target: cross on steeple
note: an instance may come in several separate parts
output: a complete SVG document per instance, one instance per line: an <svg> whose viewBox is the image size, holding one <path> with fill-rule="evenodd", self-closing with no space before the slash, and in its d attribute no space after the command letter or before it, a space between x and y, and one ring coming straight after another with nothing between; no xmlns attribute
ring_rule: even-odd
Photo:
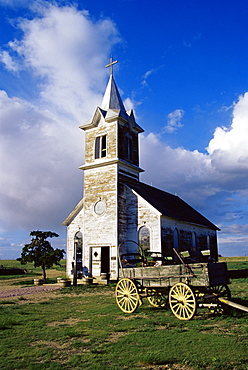
<svg viewBox="0 0 248 370"><path fill-rule="evenodd" d="M117 60L113 62L112 56L110 59L110 63L104 67L107 67L105 68L110 67L110 76L113 75L113 65L119 62Z"/></svg>

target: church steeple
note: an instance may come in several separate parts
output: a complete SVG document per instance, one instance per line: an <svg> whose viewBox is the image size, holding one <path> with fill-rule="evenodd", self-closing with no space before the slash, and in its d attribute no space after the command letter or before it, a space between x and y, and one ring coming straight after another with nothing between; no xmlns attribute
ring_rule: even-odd
<svg viewBox="0 0 248 370"><path fill-rule="evenodd" d="M106 111L110 109L115 110L117 110L126 115L126 111L117 87L115 83L113 75L111 73L109 80L101 105L101 108Z"/></svg>
<svg viewBox="0 0 248 370"><path fill-rule="evenodd" d="M139 155L138 134L144 130L136 123L133 110L126 111L121 97L114 79L112 69L112 64L116 62L111 61L110 65L111 69L110 77L106 89L101 105L96 110L92 118L79 127L84 130L86 134L85 139L85 164L79 168L85 170L97 167L99 168L104 166L111 165L114 163L118 165L117 171L119 174L124 171L127 176L138 179L139 175L143 170L139 168ZM125 170L121 170L125 167Z"/></svg>

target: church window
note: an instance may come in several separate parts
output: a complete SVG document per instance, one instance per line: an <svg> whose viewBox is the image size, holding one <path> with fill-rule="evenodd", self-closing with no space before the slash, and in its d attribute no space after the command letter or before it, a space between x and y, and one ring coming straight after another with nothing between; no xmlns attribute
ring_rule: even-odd
<svg viewBox="0 0 248 370"><path fill-rule="evenodd" d="M207 249L210 249L211 245L210 236L208 233L207 238Z"/></svg>
<svg viewBox="0 0 248 370"><path fill-rule="evenodd" d="M126 160L132 161L133 157L133 143L131 135L128 132L124 137L124 156Z"/></svg>
<svg viewBox="0 0 248 370"><path fill-rule="evenodd" d="M95 157L96 159L106 157L107 153L107 139L106 135L104 135L96 137L95 144Z"/></svg>
<svg viewBox="0 0 248 370"><path fill-rule="evenodd" d="M178 250L179 246L179 233L177 228L175 228L173 234L173 240L174 248Z"/></svg>
<svg viewBox="0 0 248 370"><path fill-rule="evenodd" d="M74 258L76 265L76 269L79 275L80 271L82 274L82 266L83 260L82 262L83 257L82 248L83 240L82 233L79 231L75 234L74 239Z"/></svg>
<svg viewBox="0 0 248 370"><path fill-rule="evenodd" d="M196 233L194 232L192 232L192 249L194 252L197 248L197 240Z"/></svg>
<svg viewBox="0 0 248 370"><path fill-rule="evenodd" d="M142 226L139 230L139 235L138 233L139 241L139 246L144 250L149 250L150 248L150 231L148 227L144 226Z"/></svg>

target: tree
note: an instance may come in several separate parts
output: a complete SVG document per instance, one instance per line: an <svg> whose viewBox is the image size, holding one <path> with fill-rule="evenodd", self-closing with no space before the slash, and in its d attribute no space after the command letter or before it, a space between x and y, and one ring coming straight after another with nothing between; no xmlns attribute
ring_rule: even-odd
<svg viewBox="0 0 248 370"><path fill-rule="evenodd" d="M58 237L59 235L53 232L49 231L40 231L39 230L30 232L30 236L32 236L31 242L25 245L22 250L21 257L17 259L21 264L25 264L29 262L34 262L34 267L42 267L43 277L46 281L46 269L51 268L54 264L60 266L59 262L63 257L66 251L59 249L55 249L51 246L50 242L46 240L47 238Z"/></svg>

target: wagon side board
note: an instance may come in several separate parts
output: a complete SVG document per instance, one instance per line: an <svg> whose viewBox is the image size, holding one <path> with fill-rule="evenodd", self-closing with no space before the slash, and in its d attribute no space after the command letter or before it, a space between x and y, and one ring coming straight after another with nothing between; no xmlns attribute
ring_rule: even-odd
<svg viewBox="0 0 248 370"><path fill-rule="evenodd" d="M169 287L180 282L185 282L191 286L200 287L200 286L204 287L220 285L225 285L229 283L226 262L219 262L217 263L198 263L186 265L172 265L153 267L138 267L124 268L120 273L120 277L130 278L135 280L145 287Z"/></svg>

